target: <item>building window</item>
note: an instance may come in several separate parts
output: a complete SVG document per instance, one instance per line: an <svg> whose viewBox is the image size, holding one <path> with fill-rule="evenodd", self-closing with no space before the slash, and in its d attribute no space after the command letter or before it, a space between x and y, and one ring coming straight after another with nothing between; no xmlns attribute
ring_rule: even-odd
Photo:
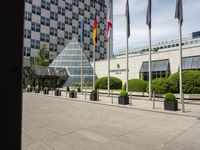
<svg viewBox="0 0 200 150"><path fill-rule="evenodd" d="M65 15L65 8L59 7L58 8L58 14L63 15Z"/></svg>
<svg viewBox="0 0 200 150"><path fill-rule="evenodd" d="M25 0L26 3L32 4L32 0Z"/></svg>
<svg viewBox="0 0 200 150"><path fill-rule="evenodd" d="M26 56L30 57L31 53L31 51L30 47L24 47L24 56Z"/></svg>
<svg viewBox="0 0 200 150"><path fill-rule="evenodd" d="M39 49L40 47L40 41L39 40L31 39L31 48Z"/></svg>
<svg viewBox="0 0 200 150"><path fill-rule="evenodd" d="M72 27L72 33L77 34L78 34L78 28L76 27ZM85 33L85 32L84 31L84 33Z"/></svg>
<svg viewBox="0 0 200 150"><path fill-rule="evenodd" d="M38 23L33 22L32 21L31 26L32 31L40 32L40 24Z"/></svg>
<svg viewBox="0 0 200 150"><path fill-rule="evenodd" d="M50 19L42 16L41 19L41 24L47 26L51 25L50 24Z"/></svg>
<svg viewBox="0 0 200 150"><path fill-rule="evenodd" d="M25 29L24 30L24 37L30 39L31 37L31 30Z"/></svg>
<svg viewBox="0 0 200 150"><path fill-rule="evenodd" d="M72 3L73 5L78 7L78 0L73 0Z"/></svg>
<svg viewBox="0 0 200 150"><path fill-rule="evenodd" d="M152 61L151 66L152 64L152 79L163 77L164 79L164 77L168 77L170 74L170 69L169 60L159 60L155 61ZM143 62L141 67L140 70L140 79L148 81L149 79L149 62Z"/></svg>
<svg viewBox="0 0 200 150"><path fill-rule="evenodd" d="M85 16L84 15L84 10L80 8L79 9L79 15Z"/></svg>
<svg viewBox="0 0 200 150"><path fill-rule="evenodd" d="M41 7L45 9L50 10L50 2L43 0L41 2Z"/></svg>
<svg viewBox="0 0 200 150"><path fill-rule="evenodd" d="M63 30L65 30L65 24L61 22L58 22L58 29Z"/></svg>
<svg viewBox="0 0 200 150"><path fill-rule="evenodd" d="M58 44L60 45L64 45L64 38L60 37L58 37Z"/></svg>
<svg viewBox="0 0 200 150"><path fill-rule="evenodd" d="M72 4L66 2L65 5L65 9L70 10L68 11L72 11Z"/></svg>
<svg viewBox="0 0 200 150"><path fill-rule="evenodd" d="M65 24L72 25L72 18L66 17L65 18Z"/></svg>
<svg viewBox="0 0 200 150"><path fill-rule="evenodd" d="M40 40L44 42L49 42L49 38L50 40L49 35L50 34L41 33L40 36Z"/></svg>
<svg viewBox="0 0 200 150"><path fill-rule="evenodd" d="M36 14L37 15L41 15L41 8L39 6L33 5L32 6L32 13Z"/></svg>
<svg viewBox="0 0 200 150"><path fill-rule="evenodd" d="M78 14L77 14L73 12L72 14L72 18L76 20L78 20Z"/></svg>
<svg viewBox="0 0 200 150"><path fill-rule="evenodd" d="M50 19L57 21L58 19L58 14L54 12L50 12Z"/></svg>
<svg viewBox="0 0 200 150"><path fill-rule="evenodd" d="M31 21L32 15L32 13L30 12L25 11L25 16L24 14L25 20Z"/></svg>
<svg viewBox="0 0 200 150"><path fill-rule="evenodd" d="M55 5L58 5L58 0L51 0L51 3Z"/></svg>
<svg viewBox="0 0 200 150"><path fill-rule="evenodd" d="M65 37L66 39L71 40L72 38L72 33L67 31L65 31Z"/></svg>
<svg viewBox="0 0 200 150"><path fill-rule="evenodd" d="M57 52L57 44L51 43L49 45L49 50L55 52Z"/></svg>
<svg viewBox="0 0 200 150"><path fill-rule="evenodd" d="M57 36L57 32L58 32L56 28L52 27L50 27L50 35L52 35Z"/></svg>

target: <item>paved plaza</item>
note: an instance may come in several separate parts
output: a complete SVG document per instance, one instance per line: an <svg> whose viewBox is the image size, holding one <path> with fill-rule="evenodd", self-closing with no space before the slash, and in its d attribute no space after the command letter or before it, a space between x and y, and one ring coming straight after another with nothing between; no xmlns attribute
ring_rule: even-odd
<svg viewBox="0 0 200 150"><path fill-rule="evenodd" d="M29 93L23 93L23 115L22 150L200 150L200 121L197 116L200 116L199 111L198 111L192 112L192 107L200 110L200 105L186 105L187 110L193 113L185 113L187 116L181 116L181 111L179 111L175 114L164 113L167 111L155 112L149 110L153 106L148 105L146 111L142 110L143 109L144 100L140 102L135 103L131 106L123 107L119 107L114 105L110 105L111 99L102 97L100 102L92 103L86 100L84 94L78 98L82 100L69 100L64 95L61 97L49 96L45 96L41 94ZM157 110L161 106L161 102L156 102ZM142 109L131 109L128 107L137 108L137 107ZM145 101L146 105L150 102ZM104 99L108 101L103 103ZM116 103L115 98L113 103Z"/></svg>

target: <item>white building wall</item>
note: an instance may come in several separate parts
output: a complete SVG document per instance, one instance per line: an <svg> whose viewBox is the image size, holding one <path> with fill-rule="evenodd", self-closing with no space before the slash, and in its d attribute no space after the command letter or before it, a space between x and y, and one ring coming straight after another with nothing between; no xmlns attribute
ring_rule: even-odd
<svg viewBox="0 0 200 150"><path fill-rule="evenodd" d="M152 61L154 60L158 60L169 59L170 64L170 68L171 74L172 74L178 71L179 61L179 52L178 48L173 50L160 52L152 53ZM129 79L131 79L135 78L139 79L139 74L141 66L144 61L148 61L149 58L147 53L143 55L133 56L129 57ZM111 59L110 65L111 64L110 68L111 72L110 75L121 79L123 82L123 84L126 80L126 70L125 72L126 66L126 57L122 58ZM96 73L98 77L99 78L104 76L108 76L108 70L107 72L108 65L108 61L106 60L102 60L104 61L97 61L96 64ZM183 57L196 56L200 55L200 47L198 46L199 47L185 48L183 50ZM121 73L112 72L112 70L120 70L121 69L125 70L120 72ZM120 68L118 69L117 64L121 65L120 66ZM90 64L93 66L93 63Z"/></svg>

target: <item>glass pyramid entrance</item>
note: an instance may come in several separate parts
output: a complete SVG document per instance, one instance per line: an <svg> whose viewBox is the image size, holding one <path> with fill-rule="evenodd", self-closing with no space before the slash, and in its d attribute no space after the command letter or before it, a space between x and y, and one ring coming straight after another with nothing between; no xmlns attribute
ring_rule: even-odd
<svg viewBox="0 0 200 150"><path fill-rule="evenodd" d="M67 72L68 72L68 76L67 80L63 86L73 86L74 83L81 82L81 53L82 49L76 38L73 38L68 44L53 61L50 65L49 67L53 67L58 68L56 67L62 68L66 68ZM87 59L84 53L83 54L83 82L86 83L92 83L93 79L93 69L90 63Z"/></svg>

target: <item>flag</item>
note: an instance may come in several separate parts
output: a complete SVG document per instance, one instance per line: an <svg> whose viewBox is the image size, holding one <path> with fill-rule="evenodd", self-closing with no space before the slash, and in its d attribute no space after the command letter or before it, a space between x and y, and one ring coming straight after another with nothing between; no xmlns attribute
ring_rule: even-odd
<svg viewBox="0 0 200 150"><path fill-rule="evenodd" d="M84 43L84 18L81 22L82 31L81 36L81 41L83 45Z"/></svg>
<svg viewBox="0 0 200 150"><path fill-rule="evenodd" d="M182 0L176 0L176 4L175 17L176 18L180 21L180 22L182 26L183 18L183 13Z"/></svg>
<svg viewBox="0 0 200 150"><path fill-rule="evenodd" d="M130 37L130 22L129 9L129 4L128 0L127 0L126 5L125 15L127 19L127 36Z"/></svg>
<svg viewBox="0 0 200 150"><path fill-rule="evenodd" d="M150 29L151 27L151 0L148 0L147 12L146 17L146 25L148 25Z"/></svg>
<svg viewBox="0 0 200 150"><path fill-rule="evenodd" d="M110 34L112 26L112 22L110 20L110 16L108 16L107 27L107 31L106 38L109 39L110 38Z"/></svg>
<svg viewBox="0 0 200 150"><path fill-rule="evenodd" d="M98 29L97 25L98 27L97 23L96 14L95 15L94 23L93 32L93 42L95 46L97 42L97 27Z"/></svg>

